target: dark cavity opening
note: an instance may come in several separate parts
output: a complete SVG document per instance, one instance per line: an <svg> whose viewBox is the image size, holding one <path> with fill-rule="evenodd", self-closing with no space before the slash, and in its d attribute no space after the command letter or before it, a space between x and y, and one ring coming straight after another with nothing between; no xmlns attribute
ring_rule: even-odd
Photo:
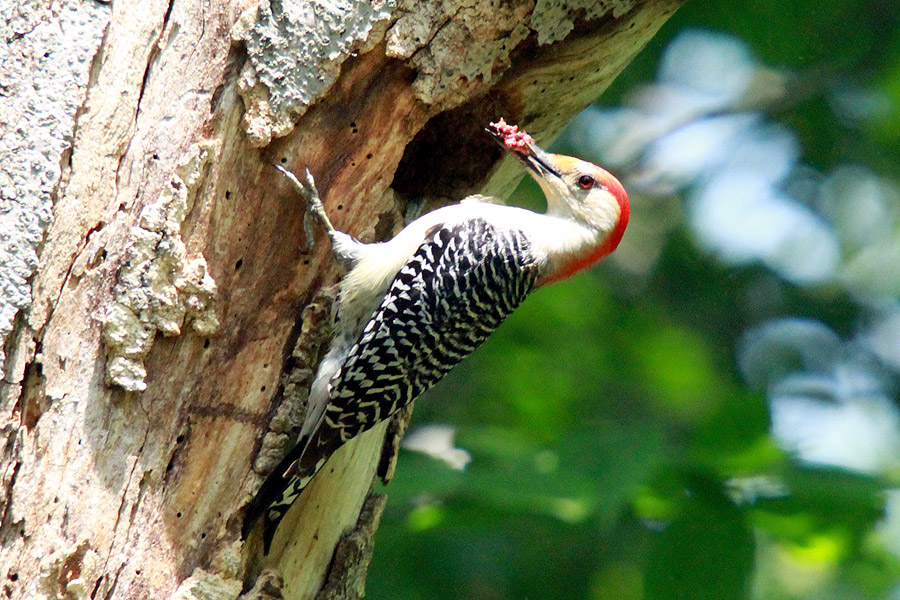
<svg viewBox="0 0 900 600"><path fill-rule="evenodd" d="M502 155L502 150L488 135L484 130L489 123L502 117L512 123L517 123L521 114L495 93L489 96L483 96L457 108L440 114L431 119L407 146L394 178L392 186L396 191L408 197L445 197L456 200L476 191L490 174Z"/></svg>

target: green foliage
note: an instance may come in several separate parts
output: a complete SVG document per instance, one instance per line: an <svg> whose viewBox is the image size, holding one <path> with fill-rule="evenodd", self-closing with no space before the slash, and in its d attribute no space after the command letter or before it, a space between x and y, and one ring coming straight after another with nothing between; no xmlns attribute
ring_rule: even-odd
<svg viewBox="0 0 900 600"><path fill-rule="evenodd" d="M679 513L659 535L649 555L646 573L646 599L651 600L659 599L684 600L738 600L748 597L755 550L754 539L744 513L725 495L716 482L697 479L690 488Z"/></svg>

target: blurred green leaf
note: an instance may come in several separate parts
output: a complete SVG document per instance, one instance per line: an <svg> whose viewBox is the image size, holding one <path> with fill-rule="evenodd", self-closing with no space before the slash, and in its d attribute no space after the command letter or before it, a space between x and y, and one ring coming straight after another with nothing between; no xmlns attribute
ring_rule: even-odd
<svg viewBox="0 0 900 600"><path fill-rule="evenodd" d="M754 561L754 539L743 513L731 503L714 482L699 480L690 489L690 496L686 500L681 514L660 533L649 555L645 578L646 600L737 600L748 598Z"/></svg>

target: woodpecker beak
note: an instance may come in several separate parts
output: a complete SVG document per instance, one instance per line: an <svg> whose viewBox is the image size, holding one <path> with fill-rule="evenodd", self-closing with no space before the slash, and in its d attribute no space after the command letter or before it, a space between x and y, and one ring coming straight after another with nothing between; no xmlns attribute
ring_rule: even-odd
<svg viewBox="0 0 900 600"><path fill-rule="evenodd" d="M553 166L552 156L533 143L529 143L526 147L525 153L519 152L514 153L526 166L538 176L542 178L546 178L550 175L560 179L560 174Z"/></svg>
<svg viewBox="0 0 900 600"><path fill-rule="evenodd" d="M554 166L554 161L551 155L536 145L527 134L515 137L515 143L511 142L510 133L493 125L485 130L498 144L518 158L537 179L546 179L550 176L562 178Z"/></svg>

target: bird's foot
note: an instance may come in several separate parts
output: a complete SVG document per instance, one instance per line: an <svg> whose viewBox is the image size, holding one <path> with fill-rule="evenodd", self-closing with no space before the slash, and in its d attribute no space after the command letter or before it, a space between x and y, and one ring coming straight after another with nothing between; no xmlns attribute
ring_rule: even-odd
<svg viewBox="0 0 900 600"><path fill-rule="evenodd" d="M307 202L306 213L304 219L304 230L306 238L305 250L310 253L314 246L313 224L312 219L318 219L331 236L336 231L328 217L316 186L313 176L310 171L306 168L306 183L302 182L290 171L277 164L273 165L288 178L294 188Z"/></svg>

